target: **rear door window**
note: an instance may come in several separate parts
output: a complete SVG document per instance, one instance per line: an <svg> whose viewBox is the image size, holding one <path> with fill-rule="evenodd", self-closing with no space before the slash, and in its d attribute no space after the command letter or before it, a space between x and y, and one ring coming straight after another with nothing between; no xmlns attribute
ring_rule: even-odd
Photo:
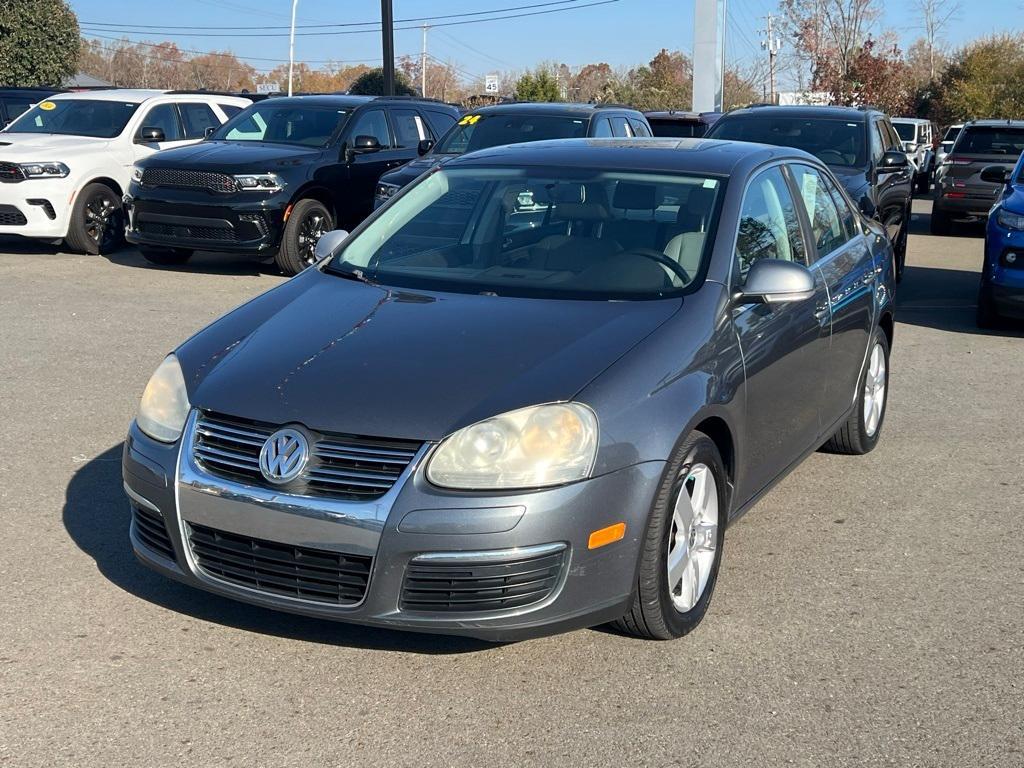
<svg viewBox="0 0 1024 768"><path fill-rule="evenodd" d="M217 103L228 119L233 117L242 111L242 107L232 104Z"/></svg>
<svg viewBox="0 0 1024 768"><path fill-rule="evenodd" d="M625 116L619 115L609 117L612 127L614 137L632 137L633 134L628 121Z"/></svg>
<svg viewBox="0 0 1024 768"><path fill-rule="evenodd" d="M423 119L414 109L396 109L391 111L392 122L395 132L398 147L415 148L420 140L428 138L428 132Z"/></svg>
<svg viewBox="0 0 1024 768"><path fill-rule="evenodd" d="M183 125L185 138L204 138L207 127L218 127L221 123L209 105L202 103L186 103L178 103Z"/></svg>
<svg viewBox="0 0 1024 768"><path fill-rule="evenodd" d="M453 115L449 113L432 110L424 110L424 114L435 139L442 136L456 124L457 118Z"/></svg>
<svg viewBox="0 0 1024 768"><path fill-rule="evenodd" d="M650 137L651 133L647 126L643 121L636 119L630 119L629 122L635 136L640 137Z"/></svg>

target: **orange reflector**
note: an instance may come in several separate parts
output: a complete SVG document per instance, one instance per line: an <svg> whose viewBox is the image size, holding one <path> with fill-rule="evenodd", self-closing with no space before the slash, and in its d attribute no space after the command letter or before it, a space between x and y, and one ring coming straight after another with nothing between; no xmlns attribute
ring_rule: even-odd
<svg viewBox="0 0 1024 768"><path fill-rule="evenodd" d="M293 205L289 204L284 212L283 221L286 223L292 211Z"/></svg>
<svg viewBox="0 0 1024 768"><path fill-rule="evenodd" d="M624 521L610 526L600 529L594 531L590 534L588 542L588 549L595 549L615 542L624 538L626 527Z"/></svg>

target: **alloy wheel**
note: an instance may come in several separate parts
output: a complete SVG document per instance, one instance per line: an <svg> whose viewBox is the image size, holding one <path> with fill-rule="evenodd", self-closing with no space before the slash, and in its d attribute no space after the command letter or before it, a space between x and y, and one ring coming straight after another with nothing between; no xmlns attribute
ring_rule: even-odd
<svg viewBox="0 0 1024 768"><path fill-rule="evenodd" d="M325 215L319 211L312 211L301 222L297 236L299 251L303 260L307 265L314 263L316 245L322 235L330 229L330 223Z"/></svg>
<svg viewBox="0 0 1024 768"><path fill-rule="evenodd" d="M884 409L887 383L885 354L881 344L876 343L872 349L865 378L865 383L863 399L863 413L865 433L869 437L873 437L879 427Z"/></svg>
<svg viewBox="0 0 1024 768"><path fill-rule="evenodd" d="M89 238L99 246L101 252L112 246L117 237L117 230L120 220L120 212L117 205L110 195L100 192L91 196L86 202L84 207L85 219L85 231Z"/></svg>
<svg viewBox="0 0 1024 768"><path fill-rule="evenodd" d="M684 614L695 607L703 595L713 568L718 542L718 523L719 509L717 484L712 470L706 464L694 464L680 487L674 508L669 535L666 561L670 597L676 610Z"/></svg>

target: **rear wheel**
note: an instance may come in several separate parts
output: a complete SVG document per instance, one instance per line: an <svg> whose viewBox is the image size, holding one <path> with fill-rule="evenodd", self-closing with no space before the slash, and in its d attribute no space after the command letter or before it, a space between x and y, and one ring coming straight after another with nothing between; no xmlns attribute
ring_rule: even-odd
<svg viewBox="0 0 1024 768"><path fill-rule="evenodd" d="M933 208L930 219L930 230L931 234L941 236L947 236L951 233L952 227L952 223L950 217L945 213L937 209L933 206Z"/></svg>
<svg viewBox="0 0 1024 768"><path fill-rule="evenodd" d="M315 250L316 244L322 235L333 228L333 218L326 206L314 199L304 199L294 204L283 232L280 247L274 261L285 275L295 275L315 262Z"/></svg>
<svg viewBox="0 0 1024 768"><path fill-rule="evenodd" d="M927 194L930 189L931 175L928 171L920 173L916 181L917 192L921 194Z"/></svg>
<svg viewBox="0 0 1024 768"><path fill-rule="evenodd" d="M859 455L868 453L877 445L884 419L887 402L889 371L889 347L887 338L882 328L875 328L866 366L861 378L857 404L847 420L823 446L824 450L836 453Z"/></svg>
<svg viewBox="0 0 1024 768"><path fill-rule="evenodd" d="M171 265L178 265L186 263L193 256L193 251L188 249L156 247L152 246L140 246L139 250L143 257L151 263L162 266Z"/></svg>
<svg viewBox="0 0 1024 768"><path fill-rule="evenodd" d="M714 442L703 433L694 432L674 450L655 502L644 538L634 599L629 612L614 624L618 629L633 636L651 639L671 639L681 637L694 629L706 614L716 582L721 560L729 505L728 480L720 454Z"/></svg>
<svg viewBox="0 0 1024 768"><path fill-rule="evenodd" d="M90 254L104 254L112 252L124 241L124 223L122 205L119 196L106 184L95 182L85 186L79 193L72 209L66 241L68 248L75 252Z"/></svg>

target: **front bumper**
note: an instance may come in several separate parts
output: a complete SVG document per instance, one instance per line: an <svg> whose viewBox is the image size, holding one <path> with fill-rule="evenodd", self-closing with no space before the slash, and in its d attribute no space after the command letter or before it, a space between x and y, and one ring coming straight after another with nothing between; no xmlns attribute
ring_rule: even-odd
<svg viewBox="0 0 1024 768"><path fill-rule="evenodd" d="M43 179L39 178L10 183L0 183L0 234L42 239L61 239L67 235L68 225L75 183L66 178Z"/></svg>
<svg viewBox="0 0 1024 768"><path fill-rule="evenodd" d="M263 255L277 250L281 238L287 201L276 196L260 199L261 193L237 193L228 195L165 188L147 189L133 183L124 200L127 217L127 240L133 244L257 255Z"/></svg>
<svg viewBox="0 0 1024 768"><path fill-rule="evenodd" d="M431 447L424 448L389 493L372 502L347 502L282 495L216 478L204 472L179 445L190 445L188 431L176 445L163 445L146 437L133 423L126 441L123 458L124 484L134 511L131 532L132 547L140 561L168 576L202 589L261 606L328 619L409 630L473 636L494 641L513 640L602 623L623 615L632 597L642 537L664 466L662 462L643 463L568 486L529 493L479 494L445 492L426 483L423 465ZM210 573L196 563L196 527L288 546L373 558L364 595L356 604L337 605L241 586ZM533 557L560 561L548 592L534 603L494 609L425 609L409 602L411 578L444 578L423 573L426 566L467 569L508 569ZM627 532L621 541L593 550L587 549L590 532L623 521ZM167 553L152 538L153 521L166 527Z"/></svg>

